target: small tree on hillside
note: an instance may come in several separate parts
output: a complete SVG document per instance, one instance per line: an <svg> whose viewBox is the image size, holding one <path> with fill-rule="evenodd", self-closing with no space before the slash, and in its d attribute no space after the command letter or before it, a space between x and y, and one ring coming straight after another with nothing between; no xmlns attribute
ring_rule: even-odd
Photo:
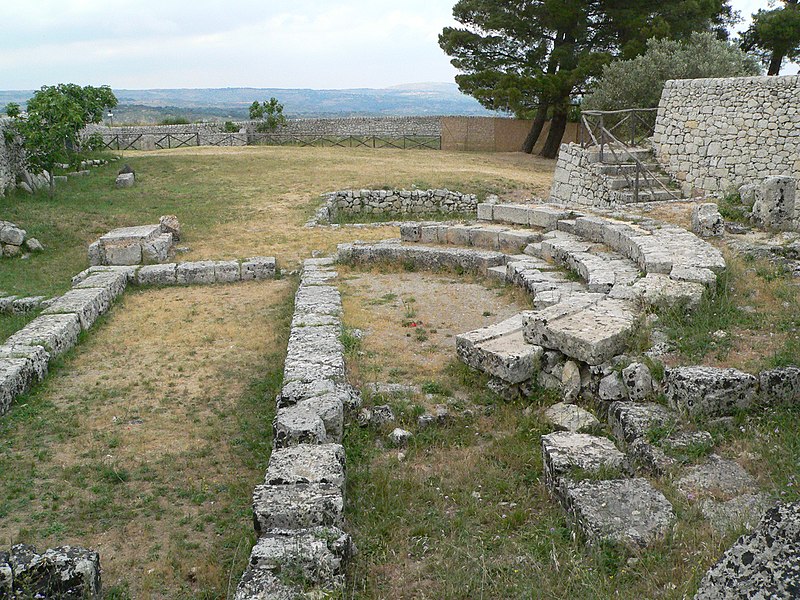
<svg viewBox="0 0 800 600"><path fill-rule="evenodd" d="M657 108L666 81L672 79L685 79L760 75L761 68L757 60L730 43L719 39L713 33L695 33L685 42L663 39L650 39L644 54L630 60L614 62L604 67L602 75L591 93L584 98L582 108L596 110L616 110L630 108Z"/></svg>
<svg viewBox="0 0 800 600"><path fill-rule="evenodd" d="M22 137L29 168L35 171L46 170L49 174L50 194L52 195L54 187L53 171L56 163L69 162L71 157L80 147L79 133L87 124L100 122L105 110L117 106L117 100L109 86L103 86L98 88L90 86L81 87L75 84L59 84L55 86L44 86L28 101L26 113L22 113L18 105L9 105L6 109L8 115L14 119L14 127Z"/></svg>
<svg viewBox="0 0 800 600"><path fill-rule="evenodd" d="M275 98L273 97L267 102L260 103L255 100L249 109L250 120L261 120L257 128L258 132L268 132L275 131L280 126L285 125L286 119L283 113L284 106Z"/></svg>

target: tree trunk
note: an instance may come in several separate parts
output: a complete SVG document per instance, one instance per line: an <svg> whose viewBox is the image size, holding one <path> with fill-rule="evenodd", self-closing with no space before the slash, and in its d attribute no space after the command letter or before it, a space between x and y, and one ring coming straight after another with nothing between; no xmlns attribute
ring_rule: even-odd
<svg viewBox="0 0 800 600"><path fill-rule="evenodd" d="M779 74L784 55L774 52L773 53L769 64L767 76L775 76Z"/></svg>
<svg viewBox="0 0 800 600"><path fill-rule="evenodd" d="M538 109L530 130L523 144L523 153L531 154L535 145L540 137L546 119L548 107L548 103L541 103Z"/></svg>
<svg viewBox="0 0 800 600"><path fill-rule="evenodd" d="M550 123L550 128L547 139L540 155L545 158L556 158L557 156L566 127L567 121L567 112L565 107L557 107Z"/></svg>
<svg viewBox="0 0 800 600"><path fill-rule="evenodd" d="M49 181L49 197L53 199L54 193L54 176L53 171L54 167L51 165L49 171L48 169Z"/></svg>

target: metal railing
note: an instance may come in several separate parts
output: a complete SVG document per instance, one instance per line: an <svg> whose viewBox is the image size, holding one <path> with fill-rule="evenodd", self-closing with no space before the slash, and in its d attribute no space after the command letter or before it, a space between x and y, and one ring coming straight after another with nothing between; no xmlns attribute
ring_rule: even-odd
<svg viewBox="0 0 800 600"><path fill-rule="evenodd" d="M639 202L641 189L644 185L651 189L658 187L667 193L671 199L680 200L680 196L666 186L656 174L642 162L632 149L637 150L651 138L654 132L657 109L630 109L610 111L583 111L581 116L580 143L583 148L598 147L599 162L605 162L605 156L608 151L614 158L614 163L618 165L630 164L634 166L632 174L625 169L619 167L618 172L626 179L628 187L633 190L634 202Z"/></svg>

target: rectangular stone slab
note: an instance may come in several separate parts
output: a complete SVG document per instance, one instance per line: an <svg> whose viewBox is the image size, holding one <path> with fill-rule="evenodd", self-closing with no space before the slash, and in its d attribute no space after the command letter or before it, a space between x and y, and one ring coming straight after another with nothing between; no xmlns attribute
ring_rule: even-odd
<svg viewBox="0 0 800 600"><path fill-rule="evenodd" d="M268 467L265 477L265 483L274 485L281 484L308 483L329 483L343 489L345 477L345 455L344 448L338 444L311 445L303 444L287 448L274 450L270 458Z"/></svg>
<svg viewBox="0 0 800 600"><path fill-rule="evenodd" d="M81 329L80 322L76 314L54 314L52 315L41 315L30 322L24 327L8 338L7 344L16 345L43 346L49 352L52 357L60 355L76 345Z"/></svg>
<svg viewBox="0 0 800 600"><path fill-rule="evenodd" d="M551 493L557 496L563 496L564 488L564 480L569 479L570 472L577 469L589 472L597 472L603 468L615 470L623 467L624 461L624 454L618 450L612 441L606 438L592 435L568 432L557 432L550 434L541 437L545 482Z"/></svg>
<svg viewBox="0 0 800 600"><path fill-rule="evenodd" d="M88 330L98 317L106 312L110 306L112 298L110 292L104 288L87 288L83 289L72 289L60 297L42 313L51 314L73 313L78 316L82 329Z"/></svg>
<svg viewBox="0 0 800 600"><path fill-rule="evenodd" d="M127 274L119 271L112 271L108 272L97 272L90 275L85 279L72 287L80 289L87 288L102 288L107 289L112 300L113 300L123 293L127 285L128 279Z"/></svg>
<svg viewBox="0 0 800 600"><path fill-rule="evenodd" d="M271 529L298 529L318 526L333 527L341 527L343 523L344 497L341 489L334 485L323 483L302 483L287 485L260 485L255 488L253 495L253 518L257 536Z"/></svg>
<svg viewBox="0 0 800 600"><path fill-rule="evenodd" d="M675 514L669 501L644 478L597 481L585 481L569 483L566 488L565 506L576 527L590 544L597 544L607 541L620 543L633 548L644 547L664 537L675 521Z"/></svg>

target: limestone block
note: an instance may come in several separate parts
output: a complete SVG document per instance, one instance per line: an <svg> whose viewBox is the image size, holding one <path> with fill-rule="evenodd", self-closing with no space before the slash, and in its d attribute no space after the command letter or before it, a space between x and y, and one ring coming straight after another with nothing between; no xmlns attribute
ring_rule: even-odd
<svg viewBox="0 0 800 600"><path fill-rule="evenodd" d="M106 272L97 272L90 274L86 279L73 286L77 289L90 288L102 288L108 291L111 302L124 292L127 285L128 279L126 273L115 271L108 271Z"/></svg>
<svg viewBox="0 0 800 600"><path fill-rule="evenodd" d="M499 250L506 253L515 254L520 253L529 244L540 240L540 236L529 231L519 230L509 230L500 232L498 238Z"/></svg>
<svg viewBox="0 0 800 600"><path fill-rule="evenodd" d="M174 285L178 282L176 272L177 268L177 264L173 263L167 263L168 264L147 265L140 268L137 273L137 281L138 285Z"/></svg>
<svg viewBox="0 0 800 600"><path fill-rule="evenodd" d="M25 358L0 358L0 415L5 414L16 397L26 392L37 378L33 365L29 359Z"/></svg>
<svg viewBox="0 0 800 600"><path fill-rule="evenodd" d="M344 431L344 400L341 393L334 392L312 397L299 401L296 405L309 410L320 418L324 425L325 431L325 443L340 443L342 439Z"/></svg>
<svg viewBox="0 0 800 600"><path fill-rule="evenodd" d="M470 232L473 228L472 226L454 225L448 228L445 235L445 240L447 244L459 246L470 246Z"/></svg>
<svg viewBox="0 0 800 600"><path fill-rule="evenodd" d="M248 281L255 280L259 281L274 278L276 270L276 262L274 257L250 257L243 261L241 265L241 281Z"/></svg>
<svg viewBox="0 0 800 600"><path fill-rule="evenodd" d="M298 585L290 585L285 583L266 568L248 567L243 574L236 589L234 600L297 600L305 594L304 590Z"/></svg>
<svg viewBox="0 0 800 600"><path fill-rule="evenodd" d="M618 401L612 403L609 408L608 421L614 435L619 440L630 443L636 438L645 437L653 429L673 426L676 420L676 415L661 405L654 403L643 403Z"/></svg>
<svg viewBox="0 0 800 600"><path fill-rule="evenodd" d="M570 360L565 363L562 372L562 388L564 396L564 402L571 403L577 399L581 389L581 373L578 364L574 361Z"/></svg>
<svg viewBox="0 0 800 600"><path fill-rule="evenodd" d="M315 445L301 444L293 447L274 450L271 456L265 478L265 483L273 485L302 483L330 483L343 490L345 474L345 456L343 447L338 444L331 444Z"/></svg>
<svg viewBox="0 0 800 600"><path fill-rule="evenodd" d="M26 236L26 231L8 222L3 222L4 224L0 230L0 243L16 246L22 246Z"/></svg>
<svg viewBox="0 0 800 600"><path fill-rule="evenodd" d="M697 366L699 367L680 367L667 369L663 383L666 397L671 408L692 416L724 416L734 414L737 410L749 408L758 397L758 381L755 376L735 369L721 369Z"/></svg>
<svg viewBox="0 0 800 600"><path fill-rule="evenodd" d="M25 246L29 251L34 252L40 252L44 250L44 247L38 239L32 237L25 240Z"/></svg>
<svg viewBox="0 0 800 600"><path fill-rule="evenodd" d="M55 300L42 314L56 314L73 313L78 316L82 329L88 330L96 319L107 311L110 306L112 299L110 292L104 288L91 288L79 289L75 288L69 291Z"/></svg>
<svg viewBox="0 0 800 600"><path fill-rule="evenodd" d="M653 383L652 376L649 369L644 363L632 363L622 370L622 381L626 388L628 398L633 401L640 402L648 399L653 394Z"/></svg>
<svg viewBox="0 0 800 600"><path fill-rule="evenodd" d="M168 260L173 243L173 238L171 233L164 233L152 239L142 242L142 258L144 263L162 263Z"/></svg>
<svg viewBox="0 0 800 600"><path fill-rule="evenodd" d="M210 284L215 282L215 263L212 261L199 261L195 262L178 263L176 270L176 280L178 285L203 284Z"/></svg>
<svg viewBox="0 0 800 600"><path fill-rule="evenodd" d="M796 180L792 177L776 176L767 178L756 188L753 210L753 219L760 225L764 227L785 230L796 229L798 216L795 204L796 188Z"/></svg>
<svg viewBox="0 0 800 600"><path fill-rule="evenodd" d="M95 266L106 264L105 249L99 240L94 242L89 246L88 251L88 256L90 265Z"/></svg>
<svg viewBox="0 0 800 600"><path fill-rule="evenodd" d="M7 564L10 569L15 597L76 599L101 600L101 571L99 553L79 547L65 546L49 549L40 554L33 546L19 544L13 546L7 556Z"/></svg>
<svg viewBox="0 0 800 600"><path fill-rule="evenodd" d="M275 529L264 532L252 549L249 563L251 568L265 569L276 575L289 572L302 586L321 586L328 589L338 589L344 585L345 565L355 551L350 535L334 527L317 527L306 529Z"/></svg>
<svg viewBox="0 0 800 600"><path fill-rule="evenodd" d="M124 173L117 176L115 182L115 186L118 188L129 188L134 186L135 182L135 173Z"/></svg>
<svg viewBox="0 0 800 600"><path fill-rule="evenodd" d="M793 366L762 371L759 375L760 392L762 401L769 405L794 405L800 398L800 368Z"/></svg>
<svg viewBox="0 0 800 600"><path fill-rule="evenodd" d="M707 462L692 467L679 479L675 483L676 489L690 500L695 501L705 498L712 498L716 500L728 500L739 495L756 491L758 488L756 480L744 469L734 461L713 454L708 457Z"/></svg>
<svg viewBox="0 0 800 600"><path fill-rule="evenodd" d="M420 238L418 242L428 244L440 244L439 235L439 225L425 225L420 228Z"/></svg>
<svg viewBox="0 0 800 600"><path fill-rule="evenodd" d="M159 224L161 232L165 234L171 234L172 238L172 241L177 242L181 240L181 226L176 215L164 215L159 218Z"/></svg>
<svg viewBox="0 0 800 600"><path fill-rule="evenodd" d="M574 404L568 404L560 402L547 408L544 412L544 418L550 423L557 428L572 432L580 432L591 429L600 425L598 419L590 412Z"/></svg>
<svg viewBox="0 0 800 600"><path fill-rule="evenodd" d="M642 300L647 306L655 308L662 308L683 307L688 310L694 310L699 304L705 291L703 284L686 281L678 281L665 274L649 273L644 277L638 280L629 288L634 297Z"/></svg>
<svg viewBox="0 0 800 600"><path fill-rule="evenodd" d="M217 283L230 283L240 281L240 266L239 262L235 260L229 261L214 261L214 281Z"/></svg>
<svg viewBox="0 0 800 600"><path fill-rule="evenodd" d="M569 482L565 495L565 506L577 528L590 544L599 544L606 541L620 543L634 548L643 547L663 538L671 528L676 518L671 504L662 493L654 488L645 478Z"/></svg>
<svg viewBox="0 0 800 600"><path fill-rule="evenodd" d="M301 444L323 444L326 440L325 426L320 417L312 410L297 403L296 405L279 409L273 422L273 443L276 448L284 448Z"/></svg>
<svg viewBox="0 0 800 600"><path fill-rule="evenodd" d="M395 428L389 435L389 441L393 446L402 448L407 446L413 435L412 433L404 429L400 428Z"/></svg>
<svg viewBox="0 0 800 600"><path fill-rule="evenodd" d="M23 345L44 347L53 358L71 349L77 342L81 328L78 316L74 314L54 314L52 315L40 315L7 339L5 344L14 346Z"/></svg>
<svg viewBox="0 0 800 600"><path fill-rule="evenodd" d="M140 241L133 241L128 243L118 243L112 244L106 243L104 246L104 253L105 259L103 264L116 265L134 265L142 263L142 246Z"/></svg>
<svg viewBox="0 0 800 600"><path fill-rule="evenodd" d="M342 307L340 292L334 286L301 286L298 290L295 296L295 315L328 315L337 316L341 315Z"/></svg>
<svg viewBox="0 0 800 600"><path fill-rule="evenodd" d="M477 216L478 220L485 221L493 221L493 212L495 204L487 203L479 203L477 206Z"/></svg>
<svg viewBox="0 0 800 600"><path fill-rule="evenodd" d="M529 214L528 206L521 205L495 204L493 210L493 220L496 221L529 226Z"/></svg>
<svg viewBox="0 0 800 600"><path fill-rule="evenodd" d="M16 257L21 255L21 247L16 245L6 244L2 246L2 248L4 257L11 258Z"/></svg>
<svg viewBox="0 0 800 600"><path fill-rule="evenodd" d="M341 527L343 523L344 497L341 489L334 485L323 483L300 483L287 485L260 485L255 488L253 496L253 512L256 534L259 535L271 529L299 529L319 526L328 527Z"/></svg>
<svg viewBox="0 0 800 600"><path fill-rule="evenodd" d="M569 478L571 472L577 470L595 473L604 468L613 470L622 469L624 462L624 454L618 450L612 441L606 438L586 434L567 432L557 432L542 436L542 446L545 480L545 484L552 493L557 496L563 493L562 478Z"/></svg>
<svg viewBox="0 0 800 600"><path fill-rule="evenodd" d="M692 210L691 221L692 231L696 234L702 237L719 237L723 235L725 222L715 203L702 203L694 206Z"/></svg>
<svg viewBox="0 0 800 600"><path fill-rule="evenodd" d="M744 528L751 531L756 527L772 503L769 497L763 493L746 493L721 502L711 498L702 499L698 504L700 511L714 529L722 533L726 533L730 530Z"/></svg>
<svg viewBox="0 0 800 600"><path fill-rule="evenodd" d="M405 242L419 242L421 239L421 229L422 227L420 223L412 222L409 222L400 224L400 230L401 240Z"/></svg>
<svg viewBox="0 0 800 600"><path fill-rule="evenodd" d="M497 250L499 247L499 237L500 231L496 229L492 229L484 227L475 227L470 230L470 245L481 248L492 250Z"/></svg>

